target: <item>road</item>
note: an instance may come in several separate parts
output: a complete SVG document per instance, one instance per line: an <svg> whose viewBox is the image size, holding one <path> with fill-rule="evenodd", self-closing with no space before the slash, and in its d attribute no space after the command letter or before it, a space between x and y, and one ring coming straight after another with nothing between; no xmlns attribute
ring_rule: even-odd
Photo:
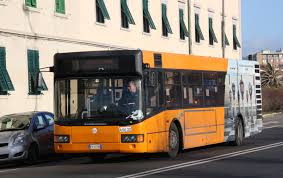
<svg viewBox="0 0 283 178"><path fill-rule="evenodd" d="M247 139L242 146L238 147L231 146L227 144L221 144L200 148L188 150L181 154L178 158L171 160L162 155L157 154L151 155L110 155L105 161L96 163L84 157L80 157L62 160L51 158L51 161L44 161L35 166L13 165L0 165L0 177L3 178L29 178L34 177L38 178L53 177L64 178L68 177L81 178L104 177L209 177L226 178L231 176L236 177L283 177L283 113L276 115L267 115L264 121L264 131L260 134Z"/></svg>

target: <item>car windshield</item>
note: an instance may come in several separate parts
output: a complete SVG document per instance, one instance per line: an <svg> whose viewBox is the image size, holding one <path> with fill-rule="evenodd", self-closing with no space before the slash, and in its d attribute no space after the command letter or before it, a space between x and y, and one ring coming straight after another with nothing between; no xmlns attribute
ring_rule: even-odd
<svg viewBox="0 0 283 178"><path fill-rule="evenodd" d="M27 128L30 124L30 117L25 115L16 115L14 116L6 116L0 117L0 131L20 130L23 130Z"/></svg>
<svg viewBox="0 0 283 178"><path fill-rule="evenodd" d="M90 120L95 121L102 122L122 120L139 120L143 118L141 99L141 80L134 78L98 78L94 79L81 79L61 80L57 80L55 84L56 92L56 113L56 120L60 121L73 119L86 121Z"/></svg>

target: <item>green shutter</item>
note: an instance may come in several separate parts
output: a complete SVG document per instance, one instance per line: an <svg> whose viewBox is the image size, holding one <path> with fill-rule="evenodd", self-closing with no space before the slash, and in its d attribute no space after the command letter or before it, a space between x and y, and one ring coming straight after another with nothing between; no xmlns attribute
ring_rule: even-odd
<svg viewBox="0 0 283 178"><path fill-rule="evenodd" d="M150 28L152 29L156 29L156 27L153 21L149 11L148 4L148 0L143 0L143 13L144 17L148 20Z"/></svg>
<svg viewBox="0 0 283 178"><path fill-rule="evenodd" d="M15 90L12 82L8 72L6 68L6 55L5 48L1 47L0 50L0 91L13 91Z"/></svg>
<svg viewBox="0 0 283 178"><path fill-rule="evenodd" d="M97 0L98 5L101 10L102 13L104 18L110 20L110 17L105 4L104 1L105 0Z"/></svg>
<svg viewBox="0 0 283 178"><path fill-rule="evenodd" d="M212 18L209 18L209 32L212 36L214 42L217 43L218 43L218 41L215 34L213 27L213 22Z"/></svg>
<svg viewBox="0 0 283 178"><path fill-rule="evenodd" d="M135 25L135 23L131 13L127 4L127 0L121 0L121 8L123 9L121 9L125 14L127 18L129 23Z"/></svg>
<svg viewBox="0 0 283 178"><path fill-rule="evenodd" d="M48 90L47 86L44 80L42 81L43 85L42 86L38 86L38 88L34 88L37 86L35 86L37 78L37 74L38 74L40 70L39 65L39 52L36 50L28 50L28 68L29 90L29 94L34 95L40 94L41 92L39 91L44 91Z"/></svg>
<svg viewBox="0 0 283 178"><path fill-rule="evenodd" d="M195 14L195 24L196 30L201 40L204 40L204 37L200 27L199 20L199 15L197 14Z"/></svg>
<svg viewBox="0 0 283 178"><path fill-rule="evenodd" d="M233 39L237 46L237 47L241 48L241 46L239 40L238 41L237 34L236 25L233 25Z"/></svg>
<svg viewBox="0 0 283 178"><path fill-rule="evenodd" d="M164 21L166 29L167 29L168 33L172 33L171 34L173 33L168 19L167 16L167 8L166 4L162 4L162 20Z"/></svg>
<svg viewBox="0 0 283 178"><path fill-rule="evenodd" d="M56 12L59 13L65 14L65 0L56 0Z"/></svg>
<svg viewBox="0 0 283 178"><path fill-rule="evenodd" d="M28 6L32 6L32 4L31 0L25 0L25 5Z"/></svg>
<svg viewBox="0 0 283 178"><path fill-rule="evenodd" d="M35 0L30 0L30 6L35 7L37 7L37 1Z"/></svg>
<svg viewBox="0 0 283 178"><path fill-rule="evenodd" d="M226 46L229 46L230 44L226 34L225 32L225 37L224 41Z"/></svg>
<svg viewBox="0 0 283 178"><path fill-rule="evenodd" d="M184 13L183 9L179 9L179 13L180 25L182 31L184 32L185 36L189 37L189 33L186 27L184 20Z"/></svg>

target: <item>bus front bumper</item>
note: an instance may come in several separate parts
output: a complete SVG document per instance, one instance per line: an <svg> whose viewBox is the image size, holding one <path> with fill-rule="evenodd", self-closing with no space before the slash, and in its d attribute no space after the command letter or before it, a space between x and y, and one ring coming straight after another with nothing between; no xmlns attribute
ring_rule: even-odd
<svg viewBox="0 0 283 178"><path fill-rule="evenodd" d="M68 154L75 153L146 153L147 151L147 144L145 143L98 143L100 144L92 143L94 144L88 143L55 143L55 152L58 153L64 153Z"/></svg>

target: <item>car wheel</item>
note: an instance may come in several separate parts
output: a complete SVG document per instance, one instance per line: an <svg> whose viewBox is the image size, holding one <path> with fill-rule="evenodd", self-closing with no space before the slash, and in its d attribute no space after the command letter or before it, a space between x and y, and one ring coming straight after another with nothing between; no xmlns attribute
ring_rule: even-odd
<svg viewBox="0 0 283 178"><path fill-rule="evenodd" d="M39 153L38 146L36 144L32 144L29 149L28 152L27 162L26 160L27 164L34 164L38 161L39 157Z"/></svg>
<svg viewBox="0 0 283 178"><path fill-rule="evenodd" d="M237 119L237 121L235 125L235 141L232 142L233 145L238 146L242 145L243 144L244 136L244 130L243 121L242 123L241 119Z"/></svg>
<svg viewBox="0 0 283 178"><path fill-rule="evenodd" d="M169 146L168 155L171 159L172 158L178 157L177 156L179 152L180 141L178 129L176 125L177 124L172 123L169 130L169 135L168 139L170 140L168 140Z"/></svg>
<svg viewBox="0 0 283 178"><path fill-rule="evenodd" d="M92 154L87 157L89 157L91 161L96 162L100 162L104 160L107 155L108 154Z"/></svg>

